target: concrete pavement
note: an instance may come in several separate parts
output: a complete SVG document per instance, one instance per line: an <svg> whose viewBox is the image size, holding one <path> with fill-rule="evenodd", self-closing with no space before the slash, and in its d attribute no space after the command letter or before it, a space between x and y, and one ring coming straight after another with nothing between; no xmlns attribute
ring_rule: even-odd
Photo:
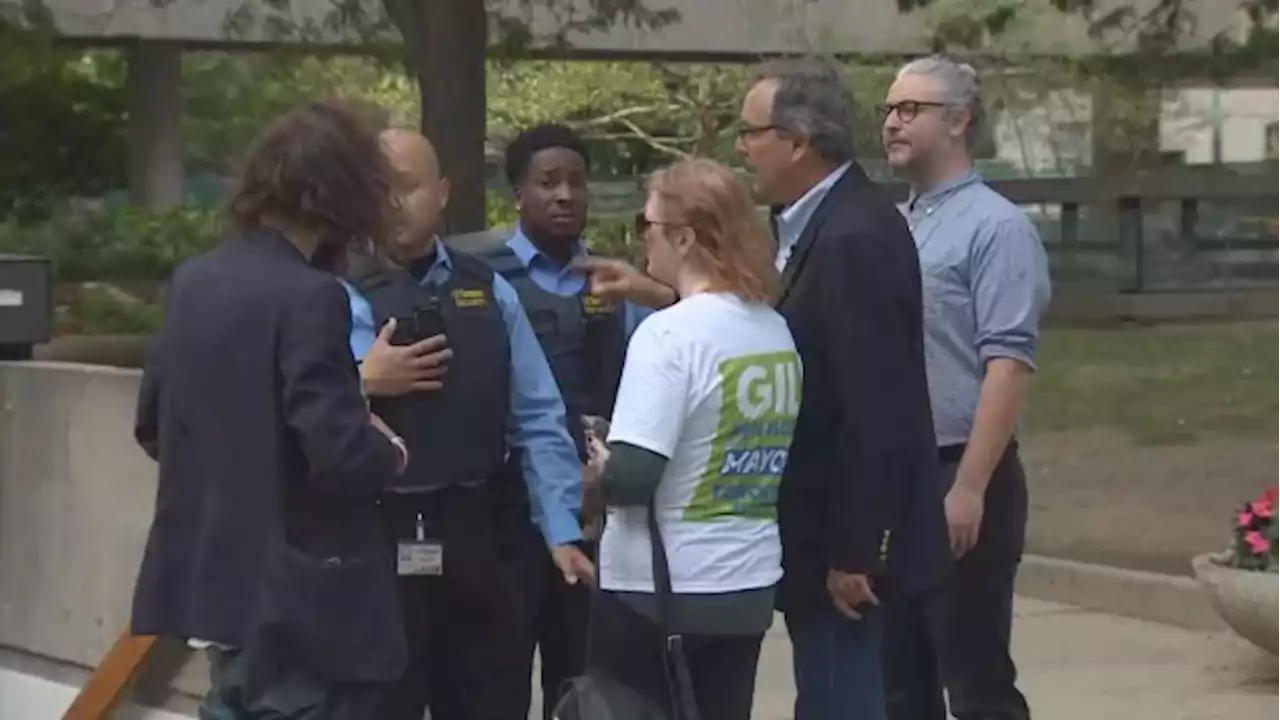
<svg viewBox="0 0 1280 720"><path fill-rule="evenodd" d="M1274 720L1277 716L1277 660L1229 634L1216 632L1199 632L1019 597L1014 630L1014 654L1022 675L1021 684L1037 720ZM778 626L766 639L758 677L755 717L759 720L785 720L792 717L793 686L790 667L790 649L785 633Z"/></svg>
<svg viewBox="0 0 1280 720"><path fill-rule="evenodd" d="M1094 720L1271 720L1277 717L1277 659L1227 632L1199 632L1054 604L1027 600L1021 603L1015 634L1015 657L1022 667L1028 699L1038 720L1090 718Z"/></svg>
<svg viewBox="0 0 1280 720"><path fill-rule="evenodd" d="M1277 659L1224 632L1196 631L1019 597L1014 631L1015 657L1021 668L1022 684L1036 720L1272 720L1277 717ZM75 696L76 686L0 668L0 720L43 720L57 718ZM792 717L793 686L791 681L790 648L785 634L779 627L767 637L760 667L755 717L759 720L786 720ZM191 700L175 713L129 706L121 709L117 716L132 720L176 720L195 717Z"/></svg>

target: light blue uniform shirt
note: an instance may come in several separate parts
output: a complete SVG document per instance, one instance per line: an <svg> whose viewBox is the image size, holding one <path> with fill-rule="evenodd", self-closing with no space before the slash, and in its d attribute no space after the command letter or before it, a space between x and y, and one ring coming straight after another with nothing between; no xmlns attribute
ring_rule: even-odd
<svg viewBox="0 0 1280 720"><path fill-rule="evenodd" d="M776 230L778 238L778 248L776 258L776 266L779 272L783 271L795 246L798 242L813 214L835 184L841 179L851 166L852 162L846 162L834 170L776 216Z"/></svg>
<svg viewBox="0 0 1280 720"><path fill-rule="evenodd" d="M521 450L523 475L530 494L533 518L551 547L582 539L577 517L581 501L581 467L575 446L566 429L564 403L550 368L514 289L505 279L495 273L492 290L506 327L511 356L510 389L510 416L508 420L508 445ZM350 300L352 328L349 343L356 360L362 360L376 338L371 306L358 290L344 281ZM452 276L452 262L445 243L436 241L436 260L424 276L423 282L444 283Z"/></svg>
<svg viewBox="0 0 1280 720"><path fill-rule="evenodd" d="M986 185L974 170L917 195L913 192L904 210L918 250L922 270L926 366L937 441L940 447L968 442L987 362L993 358L1013 358L1034 369L1040 321L1051 295L1046 253L1037 232L1022 210Z"/></svg>
<svg viewBox="0 0 1280 720"><path fill-rule="evenodd" d="M562 267L538 249L518 226L507 245L527 269L531 280L544 291L565 297L577 295L584 289L587 279L585 272L572 267ZM641 307L625 301L623 309L624 333L628 339L642 320L654 311L649 308ZM574 246L573 257L583 257L587 255L586 247L580 242Z"/></svg>

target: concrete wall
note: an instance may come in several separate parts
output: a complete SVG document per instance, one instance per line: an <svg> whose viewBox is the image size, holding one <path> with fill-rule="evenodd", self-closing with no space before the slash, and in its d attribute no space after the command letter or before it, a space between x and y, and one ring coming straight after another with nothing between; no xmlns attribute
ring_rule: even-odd
<svg viewBox="0 0 1280 720"><path fill-rule="evenodd" d="M132 420L140 376L139 371L73 364L39 363L0 364L0 664L78 684L88 668L95 667L127 624L134 583L154 505L156 468L132 440ZM180 649L166 648L151 684L166 685L188 656ZM206 670L194 662L178 679L178 686L193 694L202 693ZM161 701L163 695L144 687L144 694Z"/></svg>
<svg viewBox="0 0 1280 720"><path fill-rule="evenodd" d="M605 53L743 54L813 51L895 55L920 53L928 50L927 37L939 14L962 15L966 6L963 1L934 3L938 7L905 15L897 13L895 0L646 0L649 10L673 9L680 12L681 20L655 32L619 24L605 30L571 34L568 39L575 49ZM314 43L341 45L359 42L363 34L331 22L335 0L168 0L44 0L62 33L83 38L139 38L177 40L196 43L269 42L301 36ZM1088 37L1085 21L1053 11L1047 0L1028 0L1016 26L1006 31L992 51L1072 54L1129 49L1131 37L1118 35L1099 42ZM549 34L569 20L586 18L589 0L560 0L550 3L521 0L487 0L492 16L527 19L536 36ZM1202 46L1221 31L1238 35L1245 26L1236 0L1187 0L1184 4L1196 17L1195 29L1186 35L1187 47ZM1132 6L1140 13L1155 5L1155 0L1097 0L1099 17L1117 6ZM381 14L379 0L360 0L371 17Z"/></svg>

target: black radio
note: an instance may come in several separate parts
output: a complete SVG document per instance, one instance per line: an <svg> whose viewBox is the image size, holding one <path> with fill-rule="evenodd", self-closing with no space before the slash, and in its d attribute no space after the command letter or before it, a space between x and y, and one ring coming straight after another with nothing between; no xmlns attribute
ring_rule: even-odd
<svg viewBox="0 0 1280 720"><path fill-rule="evenodd" d="M440 302L438 297L433 295L417 303L412 313L406 316L396 316L396 325L390 341L394 345L409 345L434 336L445 334L445 320L440 308Z"/></svg>

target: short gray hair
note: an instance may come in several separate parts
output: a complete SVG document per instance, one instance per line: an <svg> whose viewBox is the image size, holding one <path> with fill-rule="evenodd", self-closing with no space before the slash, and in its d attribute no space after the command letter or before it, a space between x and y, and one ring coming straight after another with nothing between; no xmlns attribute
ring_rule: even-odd
<svg viewBox="0 0 1280 720"><path fill-rule="evenodd" d="M756 71L755 82L771 80L776 86L770 122L778 131L805 139L823 159L835 163L841 163L853 158L854 144L853 136L855 109L853 94L838 67L833 63L817 58L793 58L770 61Z"/></svg>
<svg viewBox="0 0 1280 720"><path fill-rule="evenodd" d="M897 79L907 75L922 75L934 78L941 88L943 95L940 101L946 104L948 108L968 110L970 116L970 122L966 132L967 138L971 138L986 119L981 94L981 80L978 72L971 64L940 55L932 55L916 59L904 65L897 73Z"/></svg>

